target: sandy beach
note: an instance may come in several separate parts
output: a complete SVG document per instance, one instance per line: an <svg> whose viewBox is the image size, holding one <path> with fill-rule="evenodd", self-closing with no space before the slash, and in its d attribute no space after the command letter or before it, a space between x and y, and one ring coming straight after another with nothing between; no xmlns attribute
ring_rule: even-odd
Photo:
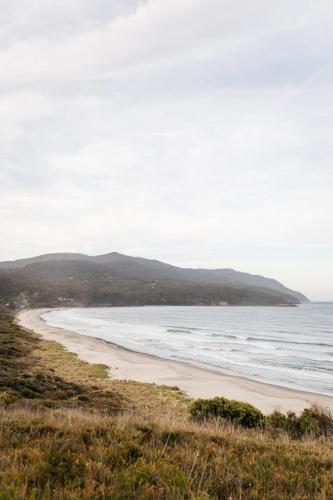
<svg viewBox="0 0 333 500"><path fill-rule="evenodd" d="M181 362L165 360L149 355L134 352L92 337L84 336L68 330L51 327L39 316L49 309L26 310L18 314L18 322L21 326L34 331L46 339L59 342L70 351L77 354L80 359L92 363L101 363L107 365L110 370L110 376L115 379L124 379L150 383L162 384L177 386L192 397L210 398L218 395L251 403L267 414L277 408L282 411L292 411L299 412L306 407L316 404L333 410L333 398L327 396L289 389L272 385L257 382L239 377L229 376Z"/></svg>

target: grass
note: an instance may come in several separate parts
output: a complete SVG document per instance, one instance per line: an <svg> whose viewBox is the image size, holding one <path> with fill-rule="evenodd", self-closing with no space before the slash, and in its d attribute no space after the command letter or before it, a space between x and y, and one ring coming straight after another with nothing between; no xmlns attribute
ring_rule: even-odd
<svg viewBox="0 0 333 500"><path fill-rule="evenodd" d="M189 413L190 401L178 388L126 381L109 380L106 366L89 364L80 360L56 343L42 340L36 335L17 326L5 309L0 311L0 500L39 499L208 499L322 499L333 498L333 439L327 436L316 437L316 432L294 438L288 431L294 418L276 414L267 428L241 428L237 419L232 423L220 418L192 420ZM253 410L233 402L236 411ZM223 412L230 408L224 399ZM311 415L306 414L302 422L307 422ZM321 421L329 425L324 416L320 414Z"/></svg>
<svg viewBox="0 0 333 500"><path fill-rule="evenodd" d="M167 419L158 419L150 422L132 415L104 416L76 410L54 410L46 413L22 409L7 410L1 414L0 437L1 470L0 477L0 498L63 498L70 499L85 498L118 499L131 498L154 499L257 498L331 498L333 494L333 445L331 440L309 440L296 442L288 438L276 439L258 431L241 431L229 425L198 424Z"/></svg>
<svg viewBox="0 0 333 500"><path fill-rule="evenodd" d="M96 381L96 379L106 380L109 378L108 367L102 364L91 364L81 360L77 356L77 355L68 351L59 343L52 341L39 340L38 347L33 353L39 359L39 363L45 366L50 366L56 371L64 377L68 377L79 380L84 383L92 383Z"/></svg>
<svg viewBox="0 0 333 500"><path fill-rule="evenodd" d="M68 352L63 346L56 342L39 339L38 348L35 348L32 354L39 362L40 366L49 368L66 380L70 380L77 384L82 384L102 390L108 390L121 395L126 404L125 408L127 412L133 411L148 416L154 413L156 416L165 414L166 411L175 414L184 415L187 410L187 406L188 398L177 388L170 388L167 386L159 386L152 384L141 383L133 381L113 380L109 378L109 371L107 365L97 364L91 364L79 359L76 354Z"/></svg>
<svg viewBox="0 0 333 500"><path fill-rule="evenodd" d="M107 366L88 363L79 359L76 354L69 352L56 342L43 340L40 336L18 326L11 315L4 308L0 308L0 402L5 403L22 405L23 402L32 406L73 407L97 409L115 412L123 411L136 413L148 418L153 413L156 417L168 414L182 418L187 412L188 398L178 388L151 384L139 383L134 381L110 380Z"/></svg>

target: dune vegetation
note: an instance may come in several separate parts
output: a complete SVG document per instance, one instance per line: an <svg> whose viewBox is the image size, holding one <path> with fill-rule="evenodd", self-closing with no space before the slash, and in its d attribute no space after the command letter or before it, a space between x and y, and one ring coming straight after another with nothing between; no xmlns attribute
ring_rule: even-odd
<svg viewBox="0 0 333 500"><path fill-rule="evenodd" d="M35 334L16 325L14 317L3 307L0 316L0 499L137 499L236 499L333 498L333 455L332 418L326 411L314 408L299 415L274 413L266 417L250 405L222 398L192 401L177 388L109 379L107 367L83 362L54 342L45 341Z"/></svg>

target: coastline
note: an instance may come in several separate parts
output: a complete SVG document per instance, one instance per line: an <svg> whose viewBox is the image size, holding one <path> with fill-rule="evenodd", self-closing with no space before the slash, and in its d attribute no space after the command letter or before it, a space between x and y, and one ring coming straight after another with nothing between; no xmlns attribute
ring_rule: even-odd
<svg viewBox="0 0 333 500"><path fill-rule="evenodd" d="M269 413L277 409L284 412L289 411L299 412L313 404L328 408L333 412L333 397L267 384L240 377L228 375L182 362L163 359L149 354L138 353L94 337L85 336L68 330L52 327L42 320L40 315L51 309L33 309L19 312L16 319L22 327L32 330L47 340L57 341L70 351L77 354L79 358L90 363L103 364L108 365L111 378L119 380L123 379L162 385L177 386L191 397L196 398L210 398L216 396L222 396L250 403L259 408L265 413Z"/></svg>

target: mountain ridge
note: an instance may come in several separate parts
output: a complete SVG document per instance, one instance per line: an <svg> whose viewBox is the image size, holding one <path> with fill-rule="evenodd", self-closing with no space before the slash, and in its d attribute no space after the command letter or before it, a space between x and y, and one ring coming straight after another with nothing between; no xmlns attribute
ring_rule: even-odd
<svg viewBox="0 0 333 500"><path fill-rule="evenodd" d="M57 276L61 279L71 279L71 263L82 263L75 269L76 279L84 276L83 281L88 281L85 275L91 276L94 282L97 274L101 281L103 274L110 280L128 283L133 281L143 283L155 282L166 283L177 283L201 286L230 287L234 289L246 289L264 292L270 290L270 296L272 291L282 295L292 304L291 296L296 303L309 301L301 292L290 289L275 279L234 270L230 268L211 269L197 268L184 268L165 263L155 259L149 259L141 257L134 257L116 252L110 252L95 256L86 255L82 253L59 253L43 254L38 256L12 261L0 261L0 269L7 272L25 270L27 275L48 280L51 274L55 280Z"/></svg>

